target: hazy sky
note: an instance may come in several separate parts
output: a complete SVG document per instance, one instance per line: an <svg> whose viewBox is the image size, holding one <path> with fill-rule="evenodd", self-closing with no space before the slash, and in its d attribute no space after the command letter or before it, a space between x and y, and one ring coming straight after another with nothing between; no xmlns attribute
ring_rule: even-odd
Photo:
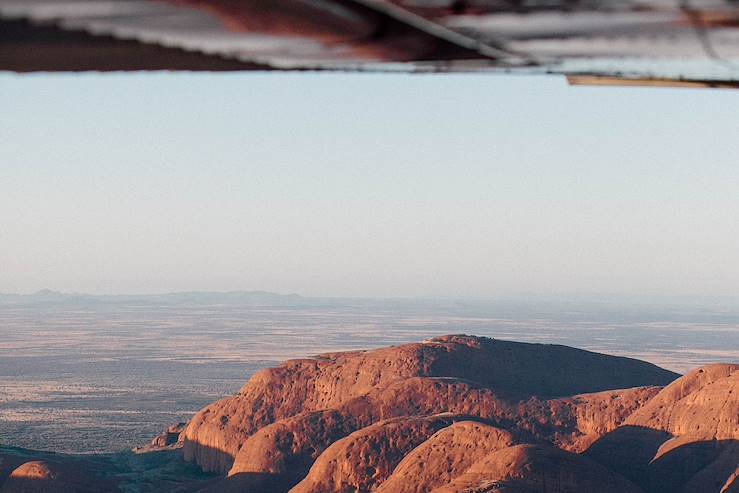
<svg viewBox="0 0 739 493"><path fill-rule="evenodd" d="M387 296L513 296L532 293L556 296L588 294L733 296L739 291L739 91L572 88L559 78L488 76L324 75L143 75L17 76L0 74L0 292L31 292L42 288L99 293L133 293L190 290L267 290L314 295Z"/></svg>

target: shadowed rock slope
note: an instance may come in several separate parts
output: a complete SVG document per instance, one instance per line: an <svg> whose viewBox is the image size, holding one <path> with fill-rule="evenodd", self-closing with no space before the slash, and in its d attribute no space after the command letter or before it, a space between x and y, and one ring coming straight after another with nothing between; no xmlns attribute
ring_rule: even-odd
<svg viewBox="0 0 739 493"><path fill-rule="evenodd" d="M0 446L0 493L42 492L67 493L157 493L172 492L183 493L196 491L214 480L212 475L205 474L197 467L184 461L180 449L165 448L155 453L136 453L125 451L107 454L65 454Z"/></svg>
<svg viewBox="0 0 739 493"><path fill-rule="evenodd" d="M228 474L208 491L321 493L340 492L427 492L439 487L452 491L536 491L544 483L526 476L560 463L562 471L583 470L583 475L551 476L546 484L562 484L560 491L581 491L572 486L609 491L640 491L632 482L597 461L580 455L606 435L617 430L629 416L644 406L678 375L648 363L555 345L529 344L460 335L436 338L426 342L368 351L325 354L312 359L294 360L256 374L236 395L207 406L193 418L184 433L184 456L207 470ZM505 458L516 457L520 468L485 473L497 451ZM479 489L493 483L498 490Z"/></svg>
<svg viewBox="0 0 739 493"><path fill-rule="evenodd" d="M585 452L588 456L604 465L629 477L648 491L659 493L676 492L689 493L733 491L738 488L736 477L739 469L739 365L719 364L696 369L669 385L625 420L622 426L600 438Z"/></svg>
<svg viewBox="0 0 739 493"><path fill-rule="evenodd" d="M115 493L120 491L113 483L96 476L80 464L58 461L29 461L23 463L14 469L10 474L1 484L0 493Z"/></svg>

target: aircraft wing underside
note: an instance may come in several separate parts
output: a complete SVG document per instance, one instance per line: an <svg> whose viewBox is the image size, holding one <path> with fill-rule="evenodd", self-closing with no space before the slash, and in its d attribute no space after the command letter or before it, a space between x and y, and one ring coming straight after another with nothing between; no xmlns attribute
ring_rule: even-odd
<svg viewBox="0 0 739 493"><path fill-rule="evenodd" d="M700 85L716 87L739 86L739 3L732 1L644 0L640 1L578 0L71 0L0 0L0 69L18 72L73 71L191 70L200 71L263 70L341 70L429 72L497 71L566 74L573 83L606 84Z"/></svg>

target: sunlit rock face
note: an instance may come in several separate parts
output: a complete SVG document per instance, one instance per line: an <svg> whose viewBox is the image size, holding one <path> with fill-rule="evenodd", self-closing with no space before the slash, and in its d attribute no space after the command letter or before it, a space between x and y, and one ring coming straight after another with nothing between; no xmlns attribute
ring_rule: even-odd
<svg viewBox="0 0 739 493"><path fill-rule="evenodd" d="M406 455L395 468L391 476L383 482L377 490L378 493L424 493L446 484L455 478L463 474L472 466L491 453L514 445L517 439L512 433L477 421L459 421L440 430Z"/></svg>
<svg viewBox="0 0 739 493"><path fill-rule="evenodd" d="M237 396L224 399L206 407L192 419L184 435L184 456L210 471L228 472L246 439L268 424L306 412L341 408L352 403L351 419L358 419L357 426L369 424L385 417L446 412L466 412L483 417L516 420L520 417L519 402L535 396L539 398L555 397L648 385L665 385L678 376L645 362L593 353L563 346L519 343L467 336L445 336L425 342L369 351L326 354L314 359L294 360L254 375ZM400 400L385 410L381 405L391 397L381 395L383 390L413 378L439 378L452 380L437 383L435 387L419 390L426 382L420 382L416 387L399 389ZM474 398L465 391L449 399L444 392L459 392L462 385L474 387ZM476 398L485 399L487 403L476 408ZM369 402L351 402L362 397ZM430 399L433 405L420 409ZM396 404L408 409L395 409Z"/></svg>
<svg viewBox="0 0 739 493"><path fill-rule="evenodd" d="M494 451L525 444L545 445L562 454L551 460L535 459L533 464L557 462L584 464L583 468L596 471L605 466L578 455L605 435L617 429L631 414L646 404L679 375L641 361L598 354L562 346L520 343L468 336L446 336L423 342L369 351L326 354L313 359L294 360L255 375L237 395L209 405L192 419L184 434L184 456L209 471L228 473L218 488L239 491L341 492L346 491L426 491L447 486ZM508 481L506 488L530 488L507 473L492 482ZM632 483L611 470L613 480L602 488ZM534 456L548 455L535 449Z"/></svg>
<svg viewBox="0 0 739 493"><path fill-rule="evenodd" d="M353 433L335 442L320 455L305 478L290 491L297 493L315 493L327 491L370 491L374 489L390 476L402 458L427 440L438 431L453 424L455 420L454 416L444 415L395 418L378 422Z"/></svg>
<svg viewBox="0 0 739 493"><path fill-rule="evenodd" d="M739 365L723 364L716 364L694 370L668 386L646 405L628 419L625 424L662 430L676 436L689 435L698 439L730 439L739 437L739 429Z"/></svg>
<svg viewBox="0 0 739 493"><path fill-rule="evenodd" d="M509 447L493 452L475 463L466 471L447 484L431 491L439 493L479 492L532 493L536 492L557 493L582 492L597 491L603 493L641 493L639 488L621 476L580 455L566 452L550 445L536 445L528 444Z"/></svg>

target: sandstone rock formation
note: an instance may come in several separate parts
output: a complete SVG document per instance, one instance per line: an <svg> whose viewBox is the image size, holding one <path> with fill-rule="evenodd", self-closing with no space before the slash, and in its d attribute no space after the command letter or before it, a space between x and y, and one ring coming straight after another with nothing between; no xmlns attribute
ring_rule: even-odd
<svg viewBox="0 0 739 493"><path fill-rule="evenodd" d="M14 454L10 454L0 453L0 486L2 486L5 481L15 469L23 464L29 460L25 457Z"/></svg>
<svg viewBox="0 0 739 493"><path fill-rule="evenodd" d="M251 488L244 487L244 491L266 491L268 487L278 491L284 491L307 474L312 463L334 442L375 422L394 417L428 416L446 412L514 430L522 441L545 439L569 449L579 450L604 433L613 429L635 409L660 390L654 387L630 389L619 392L612 391L544 401L532 398L525 402L513 403L498 398L491 390L451 378L412 378L397 382L354 399L337 409L303 413L266 426L247 439L238 454L229 474L233 481L238 480ZM598 413L611 402L611 411Z"/></svg>
<svg viewBox="0 0 739 493"><path fill-rule="evenodd" d="M78 464L44 461L30 461L24 463L15 469L0 487L0 493L112 493L120 491L116 486L91 474Z"/></svg>
<svg viewBox="0 0 739 493"><path fill-rule="evenodd" d="M518 401L534 396L544 398L647 385L665 385L678 376L648 363L626 358L608 356L556 345L528 344L466 336L445 336L421 343L368 351L326 354L313 359L294 360L256 374L236 396L224 399L205 408L192 419L184 434L184 456L209 471L227 472L234 464L234 460L247 439L265 426L305 412L336 409L353 404L352 416L359 414L366 420L358 423L364 426L386 417L421 414L421 410L410 407L427 405L424 414L437 414L443 412L464 413L507 420L518 418ZM439 382L439 390L430 394L406 388L398 399L405 409L396 410L395 403L387 410L378 410L375 402L358 403L357 399L388 401L388 396L370 396L412 378L453 379L453 383L473 387L477 396L462 399L443 392L456 390ZM556 423L538 423L556 434ZM471 412L459 408L476 406L480 410ZM539 419L534 417L529 425L536 426ZM485 405L480 405L476 398L486 400Z"/></svg>
<svg viewBox="0 0 739 493"><path fill-rule="evenodd" d="M676 436L688 435L703 439L731 439L739 436L739 377L739 365L716 364L694 370L665 388L653 399L628 419L624 424L662 430Z"/></svg>
<svg viewBox="0 0 739 493"><path fill-rule="evenodd" d="M440 429L450 426L455 420L454 416L446 415L395 418L379 422L364 428L334 443L319 456L305 479L292 489L291 493L319 493L331 491L372 491L390 476L398 463L410 452L428 439Z"/></svg>
<svg viewBox="0 0 739 493"><path fill-rule="evenodd" d="M579 455L566 452L549 445L528 445L514 446L495 451L478 461L463 474L448 484L432 491L436 493L488 492L511 493L559 493L582 492L617 493L641 493L640 489L617 474L594 462Z"/></svg>
<svg viewBox="0 0 739 493"><path fill-rule="evenodd" d="M460 421L440 430L408 454L398 465L391 476L380 485L376 493L424 493L446 484L466 472L468 468L492 452L512 446L517 440L512 433L477 421Z"/></svg>
<svg viewBox="0 0 739 493"><path fill-rule="evenodd" d="M177 449L182 446L184 437L183 433L186 427L187 423L182 422L171 426L155 437L149 443L144 446L135 448L131 451L138 454Z"/></svg>
<svg viewBox="0 0 739 493"><path fill-rule="evenodd" d="M625 420L622 426L598 440L586 453L590 457L632 479L646 490L659 493L666 492L696 493L706 491L716 492L732 489L739 466L739 365L720 364L708 366L694 370L669 385Z"/></svg>
<svg viewBox="0 0 739 493"><path fill-rule="evenodd" d="M514 343L467 336L448 336L421 343L370 351L328 354L312 359L296 360L258 374L238 394L207 407L192 420L184 434L186 456L206 469L229 473L208 491L318 493L504 492L509 493L561 492L726 493L737 489L739 421L735 398L739 392L737 365L712 365L682 377L648 364L554 346Z"/></svg>

